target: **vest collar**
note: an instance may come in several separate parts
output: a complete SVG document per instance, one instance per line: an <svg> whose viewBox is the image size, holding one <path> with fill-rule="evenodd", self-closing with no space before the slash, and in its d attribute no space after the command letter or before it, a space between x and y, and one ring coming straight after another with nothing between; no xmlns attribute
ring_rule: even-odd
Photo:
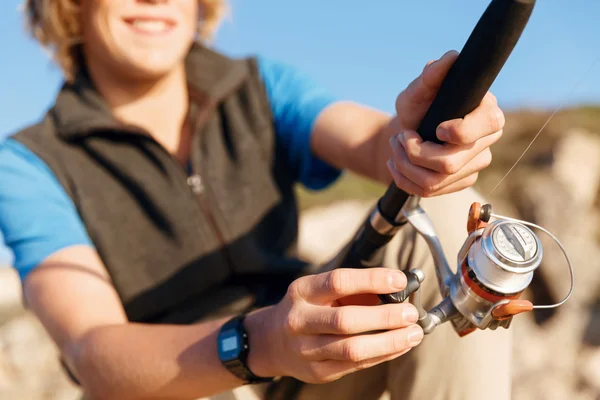
<svg viewBox="0 0 600 400"><path fill-rule="evenodd" d="M85 69L81 70L73 83L65 83L57 96L55 104L50 111L55 123L58 135L68 140L87 136L98 130L116 129L140 132L139 128L124 125L113 116L105 101L96 89ZM193 100L202 104L217 103L242 84L249 72L247 63L242 60L234 60L195 42L187 55L185 61L186 75L190 93Z"/></svg>

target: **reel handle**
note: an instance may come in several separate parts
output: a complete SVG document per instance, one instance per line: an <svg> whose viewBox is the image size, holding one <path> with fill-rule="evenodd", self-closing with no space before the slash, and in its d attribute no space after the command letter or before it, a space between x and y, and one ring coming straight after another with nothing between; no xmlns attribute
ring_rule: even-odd
<svg viewBox="0 0 600 400"><path fill-rule="evenodd" d="M425 278L423 271L419 269L416 269L411 271L405 272L407 279L407 284L405 289L395 293L379 295L379 297L383 303L402 303L407 299L414 293L418 291L421 285Z"/></svg>

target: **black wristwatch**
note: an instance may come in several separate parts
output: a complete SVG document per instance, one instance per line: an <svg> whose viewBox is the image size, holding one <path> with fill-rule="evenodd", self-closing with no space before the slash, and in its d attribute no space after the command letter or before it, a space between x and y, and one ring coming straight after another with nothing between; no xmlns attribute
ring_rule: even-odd
<svg viewBox="0 0 600 400"><path fill-rule="evenodd" d="M217 340L219 357L223 365L233 374L241 380L248 384L267 382L272 382L275 378L255 376L248 367L247 363L249 351L249 344L248 335L243 325L245 314L235 317L231 319L221 327Z"/></svg>

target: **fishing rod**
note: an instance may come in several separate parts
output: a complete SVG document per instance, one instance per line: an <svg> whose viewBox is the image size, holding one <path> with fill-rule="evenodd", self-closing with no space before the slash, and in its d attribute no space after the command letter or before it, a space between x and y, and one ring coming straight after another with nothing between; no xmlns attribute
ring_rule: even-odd
<svg viewBox="0 0 600 400"><path fill-rule="evenodd" d="M508 328L514 315L537 308L552 308L564 304L572 294L574 285L573 269L566 251L555 237L543 228L530 223L493 214L491 206L472 203L467 220L468 236L457 257L457 273L452 273L431 220L420 206L420 197L405 192L392 182L349 243L330 263L329 268L365 268L383 265L385 246L403 226L410 223L426 241L433 257L438 285L443 301L427 312L421 305L419 289L426 276L421 269L406 270L407 286L403 291L379 296L383 303L400 303L409 298L419 311L419 324L427 335L444 322L451 321L456 332L462 337L478 329ZM417 130L423 140L443 144L436 136L436 128L441 122L464 117L478 106L498 75L517 43L533 11L535 0L492 0L478 22L445 79ZM570 291L561 302L551 305L535 305L519 298L531 281L542 260L543 250L540 240L529 227L540 229L553 238L563 251L569 267L571 282Z"/></svg>

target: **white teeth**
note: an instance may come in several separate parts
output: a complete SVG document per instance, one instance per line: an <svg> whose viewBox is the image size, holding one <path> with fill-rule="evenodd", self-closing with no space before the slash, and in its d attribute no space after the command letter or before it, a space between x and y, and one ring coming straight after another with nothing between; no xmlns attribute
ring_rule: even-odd
<svg viewBox="0 0 600 400"><path fill-rule="evenodd" d="M153 20L133 20L133 26L137 28L148 32L155 33L162 32L168 29L168 25L165 21Z"/></svg>

